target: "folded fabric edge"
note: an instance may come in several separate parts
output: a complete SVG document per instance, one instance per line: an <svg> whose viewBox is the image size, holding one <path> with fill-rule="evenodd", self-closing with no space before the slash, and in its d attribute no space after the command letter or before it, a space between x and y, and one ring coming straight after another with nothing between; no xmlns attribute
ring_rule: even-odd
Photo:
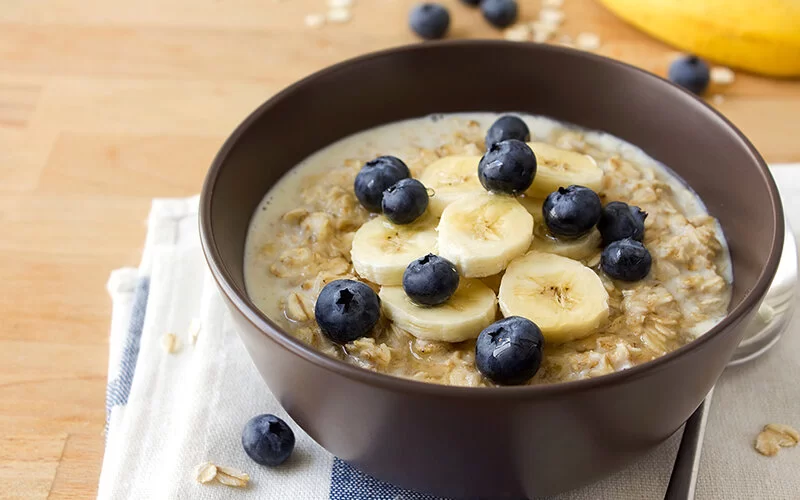
<svg viewBox="0 0 800 500"><path fill-rule="evenodd" d="M109 379L106 392L106 432L108 427L112 410L116 407L126 405L129 396L137 362L149 295L149 277L153 251L158 245L173 240L164 236L173 233L179 221L184 218L196 216L199 200L199 194L188 197L180 198L159 198L153 199L147 223L148 228L141 261L138 268L128 267L112 270L106 287L114 303L114 307L130 307L128 325L119 325L121 332L112 331L109 347L117 352L109 352ZM119 299L121 293L134 293L133 300L130 305Z"/></svg>
<svg viewBox="0 0 800 500"><path fill-rule="evenodd" d="M111 325L108 339L109 345L109 350L107 380L109 385L117 376L124 343L130 321L131 309L139 274L137 269L129 267L113 270L107 282L106 289L112 301Z"/></svg>
<svg viewBox="0 0 800 500"><path fill-rule="evenodd" d="M149 292L149 277L139 277L136 282L133 302L131 306L130 319L124 339L120 342L121 351L118 357L119 365L116 377L108 382L106 394L106 431L108 431L108 426L113 408L126 404L129 396L139 352L140 343L147 307Z"/></svg>
<svg viewBox="0 0 800 500"><path fill-rule="evenodd" d="M132 291L135 287L139 272L137 268L129 267L123 267L125 268L114 269L110 274L106 287L107 291L113 300L116 294Z"/></svg>
<svg viewBox="0 0 800 500"><path fill-rule="evenodd" d="M144 275L149 275L152 264L152 255L156 246L166 243L173 244L178 236L178 229L181 220L187 217L196 217L198 210L199 194L184 198L159 198L153 199L147 222L147 231L139 272Z"/></svg>

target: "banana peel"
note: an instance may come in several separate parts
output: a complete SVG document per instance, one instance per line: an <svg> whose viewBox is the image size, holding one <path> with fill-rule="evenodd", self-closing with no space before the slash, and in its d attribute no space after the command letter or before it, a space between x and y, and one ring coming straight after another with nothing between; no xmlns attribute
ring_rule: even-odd
<svg viewBox="0 0 800 500"><path fill-rule="evenodd" d="M725 65L764 75L778 77L800 77L800 0L598 0L607 8L624 20L645 32L685 51Z"/></svg>

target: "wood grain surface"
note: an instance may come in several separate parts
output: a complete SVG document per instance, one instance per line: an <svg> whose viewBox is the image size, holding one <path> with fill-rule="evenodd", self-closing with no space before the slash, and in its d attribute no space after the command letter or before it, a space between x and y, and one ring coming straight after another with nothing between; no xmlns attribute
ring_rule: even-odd
<svg viewBox="0 0 800 500"><path fill-rule="evenodd" d="M313 29L303 25L306 14L325 11L325 0L3 0L0 4L0 338L0 498L89 498L95 495L103 452L104 403L110 306L104 285L112 268L137 265L145 232L144 221L152 198L197 194L207 167L224 138L249 111L287 84L327 65L368 51L417 41L406 27L407 12L415 0L356 0L351 22ZM796 133L800 108L800 83L739 75L717 107L745 132L770 162L800 161L800 144ZM599 52L663 74L675 51L621 23L592 0L564 0L567 19L561 32L574 36L583 31L598 33L603 43ZM453 16L450 38L500 38L500 33L488 27L477 12L453 0L444 0ZM539 8L539 0L520 0L522 19L532 20Z"/></svg>

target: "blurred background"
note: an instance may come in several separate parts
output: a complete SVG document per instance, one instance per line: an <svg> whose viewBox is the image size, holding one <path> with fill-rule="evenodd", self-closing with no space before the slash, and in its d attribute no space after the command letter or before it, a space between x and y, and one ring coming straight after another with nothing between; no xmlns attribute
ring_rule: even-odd
<svg viewBox="0 0 800 500"><path fill-rule="evenodd" d="M0 496L7 498L84 498L94 496L102 457L110 304L104 287L111 268L138 264L151 198L195 195L215 153L228 134L251 110L288 84L330 64L371 51L422 41L409 27L409 12L417 0L3 0L0 6L0 315ZM441 0L452 19L445 39L491 38L561 44L619 59L665 77L675 58L692 51L710 60L711 84L702 97L740 127L770 163L800 161L796 124L800 109L800 83L790 77L800 74L800 7L796 1L661 0L650 2L615 0L519 0L518 20L504 30L489 25L479 11L458 0Z"/></svg>

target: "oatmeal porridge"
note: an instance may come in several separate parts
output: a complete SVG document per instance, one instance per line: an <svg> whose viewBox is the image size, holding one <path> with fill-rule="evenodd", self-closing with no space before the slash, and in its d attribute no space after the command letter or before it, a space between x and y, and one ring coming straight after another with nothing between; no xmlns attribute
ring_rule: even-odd
<svg viewBox="0 0 800 500"><path fill-rule="evenodd" d="M727 312L732 278L729 255L721 229L699 199L673 173L634 146L603 133L583 130L539 116L521 115L525 136L513 141L513 123L492 139L499 115L490 112L431 116L385 125L342 139L307 158L269 191L251 221L244 255L247 292L258 308L300 340L326 354L367 369L426 382L468 386L491 386L502 382L540 384L597 377L652 360L693 340L719 322ZM356 335L335 328L336 318L323 317L322 302L343 305L342 292L348 299L376 305L351 321ZM385 172L398 172L393 188L371 197L365 179L355 180L364 165L377 157ZM499 356L504 347L519 349L528 348L511 357L509 363L527 363L522 377L498 375L481 352ZM523 180L506 178L510 164ZM414 268L433 278L414 280Z"/></svg>

